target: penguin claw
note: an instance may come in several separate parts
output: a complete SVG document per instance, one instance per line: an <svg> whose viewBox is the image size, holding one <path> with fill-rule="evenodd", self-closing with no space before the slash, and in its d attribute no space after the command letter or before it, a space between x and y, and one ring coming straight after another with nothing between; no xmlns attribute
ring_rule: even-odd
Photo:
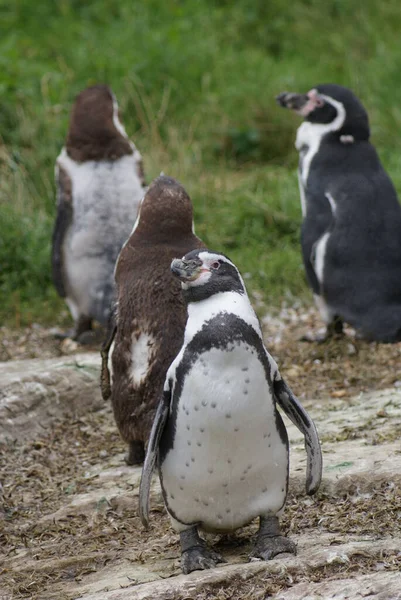
<svg viewBox="0 0 401 600"><path fill-rule="evenodd" d="M222 556L210 549L203 547L196 547L183 551L181 557L181 567L184 574L188 574L196 570L204 570L216 567L218 563L225 563L226 561Z"/></svg>
<svg viewBox="0 0 401 600"><path fill-rule="evenodd" d="M297 546L292 540L286 537L279 535L280 536L269 537L265 537L257 541L254 548L249 558L259 558L265 560L265 561L273 559L276 555L284 553L290 553L296 556L297 552Z"/></svg>

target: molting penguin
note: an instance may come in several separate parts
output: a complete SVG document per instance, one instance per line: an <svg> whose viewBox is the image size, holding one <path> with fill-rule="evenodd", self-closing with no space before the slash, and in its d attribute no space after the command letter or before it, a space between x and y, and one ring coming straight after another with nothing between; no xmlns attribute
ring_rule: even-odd
<svg viewBox="0 0 401 600"><path fill-rule="evenodd" d="M162 392L167 370L182 345L187 314L185 304L181 294L180 283L170 272L172 258L204 245L193 232L193 214L191 200L182 186L174 179L162 175L152 182L140 206L137 222L118 259L115 273L117 302L115 319L116 327L103 349L102 387L105 399L111 393L114 414L120 433L129 446L126 462L130 464L142 463L145 449L158 401ZM114 345L112 356L112 383L110 387L107 369L108 352L114 336Z"/></svg>
<svg viewBox="0 0 401 600"><path fill-rule="evenodd" d="M143 470L140 491L140 513L143 524L148 525L148 501L151 475L157 459L165 504L175 529L180 532L183 573L214 567L222 558L208 547L198 534L198 526L206 531L231 532L260 516L260 526L252 556L267 560L282 552L296 553L296 546L291 540L281 535L278 517L285 504L288 485L289 453L287 432L277 408L277 403L305 436L307 455L307 491L310 495L317 490L321 479L322 457L315 425L279 373L277 365L264 346L260 326L247 295L242 278L234 264L226 256L199 249L171 262L172 271L182 282L183 295L188 305L188 317L183 346L167 373L163 394L155 417Z"/></svg>
<svg viewBox="0 0 401 600"><path fill-rule="evenodd" d="M108 322L114 286L113 273L116 259L135 222L139 203L144 194L144 181L141 155L129 139L119 119L119 111L115 96L107 85L96 85L82 91L77 97L72 111L66 144L56 161L57 215L53 234L52 255L52 270L54 283L60 296L65 298L75 323L74 337L83 341L83 333L91 329L93 319L105 326Z"/></svg>
<svg viewBox="0 0 401 600"><path fill-rule="evenodd" d="M306 120L297 131L296 146L300 154L299 167L299 184L303 217L301 238L303 257L307 277L321 315L327 326L327 333L342 333L342 321L348 322L365 338L383 342L401 341L401 208L393 185L381 164L375 149L369 141L370 132L367 113L361 103L349 89L334 84L318 85L306 94L284 92L277 97L279 104L296 112Z"/></svg>

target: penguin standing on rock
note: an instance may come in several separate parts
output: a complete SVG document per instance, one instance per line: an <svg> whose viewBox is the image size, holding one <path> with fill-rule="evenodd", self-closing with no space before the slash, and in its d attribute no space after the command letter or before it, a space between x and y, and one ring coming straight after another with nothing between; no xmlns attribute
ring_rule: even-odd
<svg viewBox="0 0 401 600"><path fill-rule="evenodd" d="M84 90L77 97L72 110L66 144L56 161L57 213L53 235L52 254L52 270L54 283L60 296L65 298L75 323L74 338L82 342L90 340L93 319L105 327L108 322L114 287L113 274L116 259L135 222L139 203L144 194L144 181L141 155L129 139L120 121L117 100L107 85L95 85Z"/></svg>
<svg viewBox="0 0 401 600"><path fill-rule="evenodd" d="M252 556L267 560L281 553L296 553L296 544L281 534L278 518L285 504L288 486L289 453L287 432L277 408L277 403L305 436L307 455L307 493L312 494L318 489L321 479L322 457L315 425L279 373L277 365L264 346L260 326L247 295L242 278L234 264L224 255L200 249L172 261L171 269L182 283L183 296L188 306L188 317L183 346L167 372L163 395L157 411L150 438L140 486L140 516L147 527L150 482L156 459L166 507L174 527L180 534L182 553L181 565L184 573L213 567L224 560L199 537L198 528L213 532L231 532L260 516L260 526Z"/></svg>
<svg viewBox="0 0 401 600"><path fill-rule="evenodd" d="M375 149L369 141L370 134L368 116L362 104L349 89L333 84L317 85L306 94L283 92L277 98L279 105L293 110L305 119L297 131L296 144L299 154L299 185L303 218L301 240L304 263L308 280L321 315L327 326L326 336L335 333L341 333L343 320L353 326L359 334L367 339L382 342L401 342L401 209L394 186L380 162Z"/></svg>
<svg viewBox="0 0 401 600"><path fill-rule="evenodd" d="M166 372L182 345L187 314L179 282L170 272L172 258L204 245L193 231L193 213L191 200L183 187L174 179L162 175L152 182L140 206L138 217L131 235L125 244L117 261L115 274L117 302L115 320L116 326L103 350L102 383L103 397L107 398L110 393L116 422L122 437L128 444L128 453L126 461L130 465L142 463L157 404L163 389ZM115 343L112 352L112 382L110 387L107 366L108 354L113 338Z"/></svg>

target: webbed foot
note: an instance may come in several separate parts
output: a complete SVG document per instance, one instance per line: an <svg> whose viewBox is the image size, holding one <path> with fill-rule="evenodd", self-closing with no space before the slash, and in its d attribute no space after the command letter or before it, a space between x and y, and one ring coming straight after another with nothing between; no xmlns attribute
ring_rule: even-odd
<svg viewBox="0 0 401 600"><path fill-rule="evenodd" d="M217 564L226 562L219 554L207 547L205 542L199 537L196 526L195 526L180 533L180 538L182 551L181 560L181 567L184 574L188 574L193 571L198 570L204 570L216 567Z"/></svg>
<svg viewBox="0 0 401 600"><path fill-rule="evenodd" d="M323 343L332 339L338 339L344 336L343 326L343 322L340 317L335 316L331 323L326 326L326 328L322 328L316 331L310 330L301 336L300 341L308 342Z"/></svg>
<svg viewBox="0 0 401 600"><path fill-rule="evenodd" d="M290 553L296 555L297 551L297 546L292 540L282 535L280 531L279 522L277 517L260 517L260 526L256 542L250 558L260 558L264 560L270 560L280 553Z"/></svg>
<svg viewBox="0 0 401 600"><path fill-rule="evenodd" d="M130 441L128 447L128 451L124 458L125 461L128 466L139 465L143 463L145 456L145 452L144 443L141 441Z"/></svg>
<svg viewBox="0 0 401 600"><path fill-rule="evenodd" d="M209 549L205 546L203 546L190 548L181 554L181 567L184 574L187 574L193 571L210 569L216 567L218 563L222 563L227 562L219 554Z"/></svg>

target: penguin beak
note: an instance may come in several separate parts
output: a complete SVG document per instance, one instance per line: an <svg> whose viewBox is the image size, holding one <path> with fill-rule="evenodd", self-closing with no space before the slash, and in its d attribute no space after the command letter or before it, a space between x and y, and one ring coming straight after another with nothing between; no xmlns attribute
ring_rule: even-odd
<svg viewBox="0 0 401 600"><path fill-rule="evenodd" d="M314 110L319 107L323 106L324 101L318 93L316 89L313 89L306 94L291 93L285 92L279 94L276 98L277 103L281 106L295 111L299 115L306 117Z"/></svg>
<svg viewBox="0 0 401 600"><path fill-rule="evenodd" d="M203 264L201 260L198 259L187 261L183 259L173 259L171 265L171 269L172 273L176 276L183 282L188 282L195 281L205 269L202 269Z"/></svg>

